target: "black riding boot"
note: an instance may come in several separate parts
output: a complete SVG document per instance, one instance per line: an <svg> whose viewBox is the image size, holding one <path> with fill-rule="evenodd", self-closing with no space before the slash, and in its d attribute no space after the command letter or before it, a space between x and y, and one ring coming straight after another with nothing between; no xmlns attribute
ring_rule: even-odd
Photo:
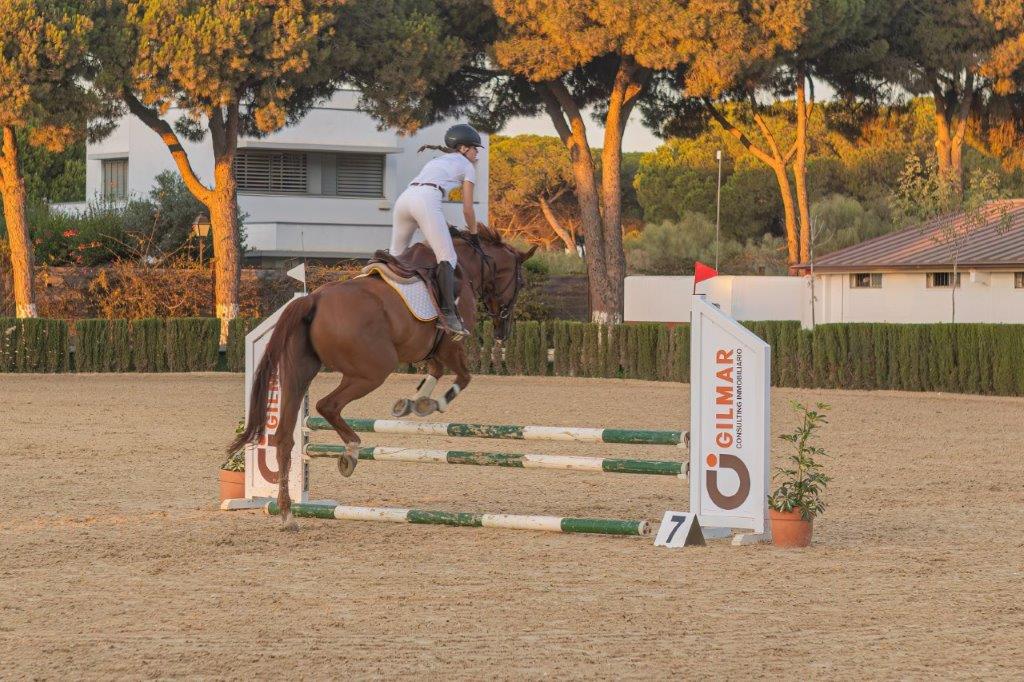
<svg viewBox="0 0 1024 682"><path fill-rule="evenodd" d="M455 275L453 266L448 261L442 261L437 265L436 274L441 299L440 303L441 313L444 317L444 322L451 332L457 336L465 335L467 333L457 311L455 285Z"/></svg>

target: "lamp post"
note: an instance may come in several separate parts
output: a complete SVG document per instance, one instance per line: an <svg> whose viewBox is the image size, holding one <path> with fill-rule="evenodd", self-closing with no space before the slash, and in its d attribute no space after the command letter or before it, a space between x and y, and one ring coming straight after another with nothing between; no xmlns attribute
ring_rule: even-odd
<svg viewBox="0 0 1024 682"><path fill-rule="evenodd" d="M190 236L194 236L200 238L200 265L202 268L203 262L203 254L205 241L210 232L211 224L209 216L204 213L196 215L192 224L192 230Z"/></svg>
<svg viewBox="0 0 1024 682"><path fill-rule="evenodd" d="M718 173L716 197L716 231L715 270L717 271L719 267L719 252L720 230L720 199L721 187L722 165L722 149L716 150L716 159L718 162Z"/></svg>

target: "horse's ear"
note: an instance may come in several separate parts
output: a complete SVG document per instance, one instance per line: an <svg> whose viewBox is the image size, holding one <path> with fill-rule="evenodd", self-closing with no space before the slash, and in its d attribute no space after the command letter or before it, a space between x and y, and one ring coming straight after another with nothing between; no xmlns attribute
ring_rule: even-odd
<svg viewBox="0 0 1024 682"><path fill-rule="evenodd" d="M530 249L525 252L517 252L520 262L523 262L527 260L532 257L538 248L538 245L534 244Z"/></svg>

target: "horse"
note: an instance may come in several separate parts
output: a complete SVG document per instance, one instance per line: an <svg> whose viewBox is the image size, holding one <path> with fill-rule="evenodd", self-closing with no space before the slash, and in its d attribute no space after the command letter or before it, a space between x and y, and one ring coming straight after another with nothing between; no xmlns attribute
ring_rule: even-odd
<svg viewBox="0 0 1024 682"><path fill-rule="evenodd" d="M420 417L447 406L470 382L463 342L436 328L434 321L421 321L412 314L398 293L379 276L365 276L326 284L286 305L276 325L254 375L245 430L228 446L231 453L256 440L265 432L269 382L276 371L281 394L279 421L275 439L279 480L278 502L284 530L297 530L297 525L291 516L288 477L294 441L293 434L303 398L322 365L343 375L338 387L316 403L316 409L334 429L346 445L346 451L338 460L339 473L348 478L356 467L361 439L340 415L345 406L377 389L400 364L428 361L428 376L421 381L415 411ZM461 279L457 306L468 330L476 326L479 300L493 321L495 340L502 343L510 331L516 300L524 285L522 266L538 247L523 252L504 242L499 234L479 224L477 236L452 229ZM439 402L429 396L446 367L455 374L455 382ZM404 417L412 401L404 399L397 402L393 412ZM409 251L427 249L424 244L415 244Z"/></svg>

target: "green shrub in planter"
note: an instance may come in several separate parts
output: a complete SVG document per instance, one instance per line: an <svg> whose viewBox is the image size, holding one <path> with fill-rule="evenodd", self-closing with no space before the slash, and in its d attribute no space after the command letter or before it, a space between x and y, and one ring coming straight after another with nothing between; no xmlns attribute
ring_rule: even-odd
<svg viewBox="0 0 1024 682"><path fill-rule="evenodd" d="M780 439L793 444L795 451L788 456L785 465L777 469L773 478L780 483L779 487L769 495L768 501L770 509L781 512L799 511L803 520L811 520L824 512L823 492L832 478L823 473L823 465L817 458L828 456L824 448L810 444L817 436L818 429L828 423L826 413L829 408L828 404L818 403L813 409L796 402L791 402L793 409L801 418L801 423L791 433L781 435Z"/></svg>

